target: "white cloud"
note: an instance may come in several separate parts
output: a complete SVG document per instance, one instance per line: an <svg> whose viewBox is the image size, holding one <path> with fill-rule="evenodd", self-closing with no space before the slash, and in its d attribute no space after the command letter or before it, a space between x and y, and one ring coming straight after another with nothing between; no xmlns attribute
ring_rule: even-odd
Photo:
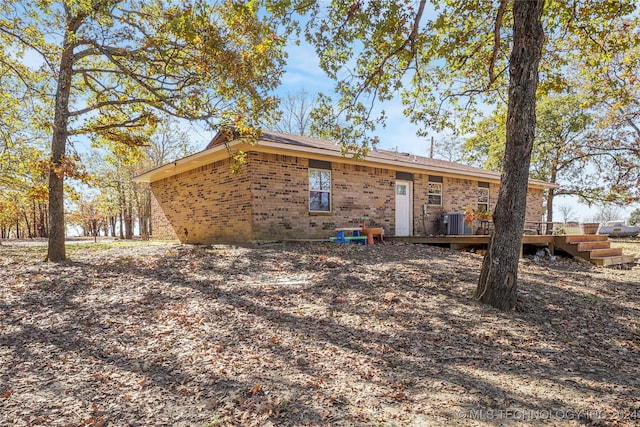
<svg viewBox="0 0 640 427"><path fill-rule="evenodd" d="M279 92L289 92L293 93L303 89L310 93L324 92L328 93L332 92L334 84L326 75L320 67L318 58L313 48L304 42L299 45L289 44L287 47L288 56L285 75L283 76L282 85Z"/></svg>

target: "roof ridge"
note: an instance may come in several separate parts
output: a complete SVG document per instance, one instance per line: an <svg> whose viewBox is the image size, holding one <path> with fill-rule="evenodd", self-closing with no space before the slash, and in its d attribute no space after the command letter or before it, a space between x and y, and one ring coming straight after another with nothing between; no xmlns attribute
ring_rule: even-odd
<svg viewBox="0 0 640 427"><path fill-rule="evenodd" d="M366 157L381 158L390 157L390 160L405 161L413 156L415 160L410 163L421 163L427 166L430 164L435 165L446 166L458 168L463 168L472 171L494 174L498 174L501 172L488 170L487 169L467 164L429 157L409 152L400 152L392 150L381 148L369 151ZM276 142L289 143L293 142L293 145L308 145L317 148L322 148L327 149L335 147L335 151L340 151L338 142L322 138L303 135L299 135L269 130L263 132L262 138ZM264 138L269 134L272 138Z"/></svg>

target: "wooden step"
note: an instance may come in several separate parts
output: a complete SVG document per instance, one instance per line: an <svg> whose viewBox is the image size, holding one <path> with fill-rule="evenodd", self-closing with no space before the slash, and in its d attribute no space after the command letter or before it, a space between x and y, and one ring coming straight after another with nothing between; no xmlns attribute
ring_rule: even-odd
<svg viewBox="0 0 640 427"><path fill-rule="evenodd" d="M606 249L610 248L610 242L608 241L597 241L593 242L582 242L578 243L578 251L588 251L596 249Z"/></svg>
<svg viewBox="0 0 640 427"><path fill-rule="evenodd" d="M598 257L592 257L590 261L594 264L601 266L609 266L625 264L635 264L635 257L632 255L620 255L622 256Z"/></svg>
<svg viewBox="0 0 640 427"><path fill-rule="evenodd" d="M567 243L574 243L589 242L608 241L608 236L604 235L599 235L593 234L595 235L570 235L564 236Z"/></svg>
<svg viewBox="0 0 640 427"><path fill-rule="evenodd" d="M625 264L632 265L636 263L634 255L622 255L622 248L611 248L610 245L609 237L605 235L563 235L555 237L554 242L556 248L561 249L575 257L583 258L598 266L613 266Z"/></svg>
<svg viewBox="0 0 640 427"><path fill-rule="evenodd" d="M611 248L607 249L595 249L590 251L590 257L593 258L601 258L610 257L621 256L623 251L622 248Z"/></svg>

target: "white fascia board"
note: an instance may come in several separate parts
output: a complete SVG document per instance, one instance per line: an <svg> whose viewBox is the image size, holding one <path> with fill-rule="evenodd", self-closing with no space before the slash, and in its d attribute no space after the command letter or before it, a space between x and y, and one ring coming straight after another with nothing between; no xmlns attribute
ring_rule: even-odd
<svg viewBox="0 0 640 427"><path fill-rule="evenodd" d="M320 148L288 144L258 139L256 143L251 145L242 140L237 140L215 146L211 148L161 166L134 177L134 182L152 182L199 167L222 158L220 154L239 145L248 151L285 153L301 155L309 154L326 158L339 159L341 163L387 167L392 166L398 170L410 172L431 172L464 179L472 177L499 183L501 174L497 172L487 171L461 171L454 166L450 167L428 165L384 159L378 159L370 157L363 159L354 159L343 155L337 151ZM557 188L558 185L536 180L529 180L529 186L540 188Z"/></svg>
<svg viewBox="0 0 640 427"><path fill-rule="evenodd" d="M227 145L223 144L211 148L188 156L155 168L133 178L133 182L152 182L183 172L190 170L209 163L218 157L221 151L227 151L227 147L231 145L235 145L233 142Z"/></svg>

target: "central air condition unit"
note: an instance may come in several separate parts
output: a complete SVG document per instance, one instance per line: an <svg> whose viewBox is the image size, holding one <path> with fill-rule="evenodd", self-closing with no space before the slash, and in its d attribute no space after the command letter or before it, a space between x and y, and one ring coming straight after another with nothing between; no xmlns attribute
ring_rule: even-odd
<svg viewBox="0 0 640 427"><path fill-rule="evenodd" d="M447 225L447 235L461 235L472 234L472 231L465 221L462 213L455 212L453 213L448 213L444 216L448 217Z"/></svg>
<svg viewBox="0 0 640 427"><path fill-rule="evenodd" d="M463 219L461 214L457 213L448 213L447 230L447 235L457 235L462 234L462 223Z"/></svg>

